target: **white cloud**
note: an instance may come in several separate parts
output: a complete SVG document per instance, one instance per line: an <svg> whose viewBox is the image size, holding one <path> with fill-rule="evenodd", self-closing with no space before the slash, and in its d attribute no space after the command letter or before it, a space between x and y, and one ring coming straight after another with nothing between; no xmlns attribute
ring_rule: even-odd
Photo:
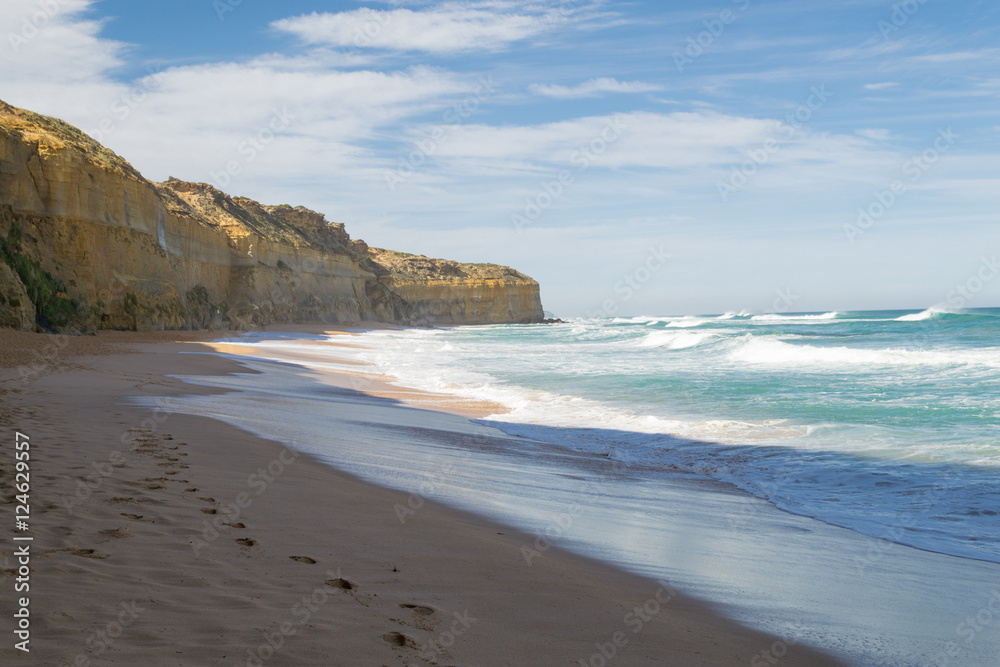
<svg viewBox="0 0 1000 667"><path fill-rule="evenodd" d="M884 90L897 87L899 85L898 82L881 82L879 83L873 83L867 84L863 87L867 90Z"/></svg>
<svg viewBox="0 0 1000 667"><path fill-rule="evenodd" d="M314 13L275 21L271 27L297 37L305 43L343 48L374 48L398 51L415 51L437 53L449 53L476 50L496 50L548 31L567 19L554 9L521 2L449 2L418 11L403 8L382 11L365 8L335 13Z"/></svg>
<svg viewBox="0 0 1000 667"><path fill-rule="evenodd" d="M232 181L239 194L254 195L248 184L253 181L320 182L331 181L336 189L350 190L350 184L381 160L372 144L392 136L397 126L413 116L445 108L456 98L467 93L469 86L450 73L424 67L388 72L373 71L299 70L294 61L286 64L271 56L266 65L254 62L170 68L159 75L157 86L129 117L116 124L116 131L104 140L114 149L122 152L150 177L160 179L172 175L189 180L210 180L232 159L240 164L240 174ZM261 150L246 149L245 141L263 131L268 137ZM290 118L271 138L266 129L276 115Z"/></svg>
<svg viewBox="0 0 1000 667"><path fill-rule="evenodd" d="M634 112L619 115L580 118L539 125L513 126L470 125L456 129L453 138L438 151L440 157L487 165L494 169L501 164L529 169L538 164L569 164L574 154L594 144L599 148L607 128L621 127L620 137L608 143L595 165L617 168L660 168L672 170L730 165L744 159L741 152L761 147L771 139L782 146L773 156L772 163L780 162L788 156L797 155L802 159L823 162L840 159L845 152L868 151L857 137L791 132L789 128L777 120L752 118L708 112L678 112L667 114Z"/></svg>
<svg viewBox="0 0 1000 667"><path fill-rule="evenodd" d="M650 92L662 90L662 87L638 81L630 82L621 82L613 78L594 78L575 86L532 84L528 90L537 95L563 99L593 97L606 93L637 93Z"/></svg>
<svg viewBox="0 0 1000 667"><path fill-rule="evenodd" d="M92 0L53 0L49 2L34 0L4 0L0 5L0 25L4 26L0 48L0 67L5 80L38 81L43 84L70 82L88 77L119 65L123 44L99 38L102 22L87 20L82 16L92 7ZM73 67L64 67L68 63L72 63Z"/></svg>
<svg viewBox="0 0 1000 667"><path fill-rule="evenodd" d="M238 159L245 173L232 182L248 195L247 180L271 170L273 176L313 181L327 177L344 184L379 161L369 142L383 139L404 119L436 109L443 109L475 88L449 72L422 66L393 71L341 70L335 66L344 60L340 54L320 53L307 57L271 54L247 61L171 67L132 82L116 80L113 75L127 45L100 38L101 23L86 19L93 0L54 0L52 15L40 14L37 0L6 0L0 4L1 24L19 27L27 20L32 27L14 30L16 50L8 43L0 44L0 98L16 106L59 117L81 128L129 160L149 178L159 180L171 175L190 180L209 180L231 159ZM247 138L265 130L273 118L286 112L293 117L250 161L237 149Z"/></svg>
<svg viewBox="0 0 1000 667"><path fill-rule="evenodd" d="M996 49L986 49L978 51L969 51L953 52L912 56L910 59L916 62L921 62L938 64L972 60L976 60L996 55Z"/></svg>
<svg viewBox="0 0 1000 667"><path fill-rule="evenodd" d="M870 129L861 129L857 130L857 134L863 137L877 141L884 141L890 139L890 130L885 129L868 128Z"/></svg>
<svg viewBox="0 0 1000 667"><path fill-rule="evenodd" d="M454 139L442 148L440 155L471 160L560 163L568 163L574 153L594 142L599 144L607 128L621 127L620 138L610 143L600 160L601 165L681 167L724 161L736 147L759 143L781 132L778 121L744 118L711 113L680 112L669 114L635 112L621 115L580 118L538 125L516 126L469 125L456 130Z"/></svg>

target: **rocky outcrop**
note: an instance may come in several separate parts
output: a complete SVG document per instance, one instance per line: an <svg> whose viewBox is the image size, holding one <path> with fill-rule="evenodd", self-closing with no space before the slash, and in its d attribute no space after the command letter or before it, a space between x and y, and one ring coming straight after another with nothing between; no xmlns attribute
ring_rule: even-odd
<svg viewBox="0 0 1000 667"><path fill-rule="evenodd" d="M478 324L516 322L530 323L541 321L544 316L539 296L539 284L529 277L511 268L493 264L472 264L436 259L389 250L372 248L369 253L375 263L387 269L388 273L380 278L412 306L412 315L417 321L435 324L450 324L471 323Z"/></svg>
<svg viewBox="0 0 1000 667"><path fill-rule="evenodd" d="M431 292L419 293L414 282L402 281L396 290L393 269L379 265L364 243L350 238L342 224L328 222L323 215L301 207L263 205L247 198L231 197L211 186L172 179L159 185L146 180L128 163L75 128L58 120L0 104L0 235L6 248L3 260L14 272L0 272L0 325L11 325L24 315L21 291L31 298L39 326L51 329L99 329L246 328L276 322L353 322L367 320L402 323L423 320L457 323L524 320L541 313L537 284L516 272L510 273L534 284L533 297L514 288L509 281L472 280L464 288L447 277L427 273L427 289L453 288L439 292L448 304L433 305Z"/></svg>

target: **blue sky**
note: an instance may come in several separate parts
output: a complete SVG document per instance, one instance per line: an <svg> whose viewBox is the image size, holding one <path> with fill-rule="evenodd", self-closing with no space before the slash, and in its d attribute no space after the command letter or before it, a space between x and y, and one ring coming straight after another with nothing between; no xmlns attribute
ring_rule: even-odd
<svg viewBox="0 0 1000 667"><path fill-rule="evenodd" d="M697 2L569 0L482 0L443 2L261 2L254 0L188 0L138 3L124 0L6 0L0 8L0 99L77 124L130 161L150 179L178 178L216 183L229 193L317 209L373 245L468 261L510 264L540 280L545 308L563 316L994 306L1000 304L998 213L1000 209L1000 5L978 0L845 1L836 3L764 0Z"/></svg>

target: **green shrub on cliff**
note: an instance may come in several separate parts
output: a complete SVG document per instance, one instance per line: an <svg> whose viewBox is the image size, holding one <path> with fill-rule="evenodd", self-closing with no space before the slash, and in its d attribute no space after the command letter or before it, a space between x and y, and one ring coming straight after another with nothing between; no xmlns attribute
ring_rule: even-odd
<svg viewBox="0 0 1000 667"><path fill-rule="evenodd" d="M39 327L46 330L61 330L78 323L80 316L79 310L75 302L65 297L66 286L50 273L44 271L21 251L21 228L15 224L11 226L8 238L0 237L0 258L17 273L36 312L36 322Z"/></svg>

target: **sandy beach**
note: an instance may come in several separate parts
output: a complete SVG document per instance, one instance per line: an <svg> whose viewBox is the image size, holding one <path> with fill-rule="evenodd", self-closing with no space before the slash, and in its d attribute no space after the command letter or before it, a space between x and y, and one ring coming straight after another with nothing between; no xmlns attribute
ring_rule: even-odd
<svg viewBox="0 0 1000 667"><path fill-rule="evenodd" d="M180 382L165 375L246 372L239 364L212 354L205 342L220 335L206 332L139 334L104 332L95 337L58 337L2 331L4 459L1 463L5 487L13 480L15 433L27 435L31 453L30 531L9 530L4 556L4 663L39 665L611 665L747 665L770 656L784 665L838 664L825 656L724 619L667 582L644 578L553 548L527 567L521 549L535 537L428 500L403 524L397 515L408 494L373 486L275 442L260 439L219 421L130 406L128 397L186 395L216 391ZM30 535L30 654L14 649L15 578L14 535ZM12 494L4 493L4 521L14 526ZM476 407L444 405L451 413Z"/></svg>

